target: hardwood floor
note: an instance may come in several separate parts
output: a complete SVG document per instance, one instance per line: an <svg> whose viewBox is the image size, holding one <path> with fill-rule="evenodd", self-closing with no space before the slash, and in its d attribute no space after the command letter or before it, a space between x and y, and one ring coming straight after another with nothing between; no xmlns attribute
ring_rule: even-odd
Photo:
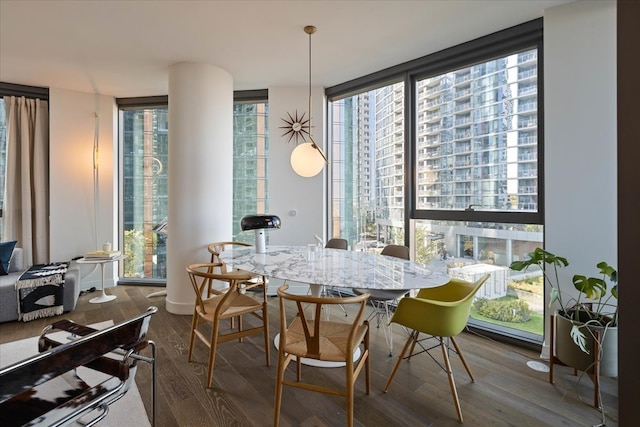
<svg viewBox="0 0 640 427"><path fill-rule="evenodd" d="M87 301L96 294L81 295L75 312L62 315L83 325L111 319L118 322L141 312L153 304L160 309L151 319L149 337L158 345L158 426L272 426L277 351L272 347L270 368L265 365L261 336L248 337L243 343L231 342L219 344L214 375L214 389L205 389L207 350L203 343L196 343L194 362L187 362L191 316L172 315L165 310L164 297L146 298L148 294L162 288L122 285L107 291L118 296L116 300L102 304L91 304ZM601 413L592 407L593 385L588 377L575 377L571 368L555 366L555 385L548 384L548 374L528 368L527 361L539 359L537 353L465 332L459 336L458 341L475 377L475 382L471 383L457 356L452 357L454 374L466 426L592 426L601 424ZM407 335L397 324L394 330L394 357L389 357L382 330L372 324L371 331L371 394L365 395L363 374L356 385L355 426L459 426L446 375L427 355L421 355L403 363L387 394L382 391ZM344 398L285 387L280 426L345 426ZM47 318L26 323L12 322L0 324L0 343L34 336L55 319ZM617 426L617 380L604 377L601 386L607 426ZM337 369L303 367L303 378L337 384L343 380L343 370ZM141 363L136 380L146 407L150 413L150 368ZM270 297L270 337L278 332L278 298ZM336 311L333 316L338 319L343 313Z"/></svg>

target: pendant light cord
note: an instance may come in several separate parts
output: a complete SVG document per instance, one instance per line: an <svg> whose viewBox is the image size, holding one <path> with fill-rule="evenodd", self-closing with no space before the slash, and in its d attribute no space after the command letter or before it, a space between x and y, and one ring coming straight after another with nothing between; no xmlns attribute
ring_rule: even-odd
<svg viewBox="0 0 640 427"><path fill-rule="evenodd" d="M311 87L312 82L311 75L312 65L311 61L312 57L311 42L311 37L317 30L315 26L307 26L303 29L309 36L309 109L309 139L312 146L316 149L323 159L326 165L328 161L326 156L320 147L314 142L312 135L312 85Z"/></svg>
<svg viewBox="0 0 640 427"><path fill-rule="evenodd" d="M311 87L312 81L312 46L311 39L312 35L315 31L315 27L312 26L313 30L308 30L305 28L309 36L309 92L309 96L308 100L309 104L309 135L311 139L312 123L312 91Z"/></svg>

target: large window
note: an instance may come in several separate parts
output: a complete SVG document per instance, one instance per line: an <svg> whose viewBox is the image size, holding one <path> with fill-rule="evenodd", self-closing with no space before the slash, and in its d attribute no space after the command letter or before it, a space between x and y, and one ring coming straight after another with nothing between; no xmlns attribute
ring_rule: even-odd
<svg viewBox="0 0 640 427"><path fill-rule="evenodd" d="M471 324L538 343L542 341L544 312L542 283L539 278L519 275L509 269L511 261L520 259L537 246L543 246L542 147L538 105L542 105L540 69L542 22L538 20L491 35L327 90L331 152L330 189L330 234L347 238L354 249L376 250L389 243L409 244L414 260L426 263L435 258L446 260L451 276L474 280L481 274L490 273L491 278L478 294L472 310Z"/></svg>
<svg viewBox="0 0 640 427"><path fill-rule="evenodd" d="M405 207L404 186L405 165L404 160L404 83L395 83L330 102L331 171L330 176L332 236L347 239L353 249L370 251L379 250L386 244L403 244Z"/></svg>
<svg viewBox="0 0 640 427"><path fill-rule="evenodd" d="M158 106L143 106L127 105L132 102L122 102L120 123L122 143L122 237L127 258L124 262L123 280L135 281L164 281L166 277L166 248L167 234L162 231L166 223L168 204L168 176L170 169L168 154L168 112L166 104ZM239 228L240 218L246 214L266 213L268 207L267 176L268 130L267 126L268 106L267 101L237 101L233 107L234 144L233 173L233 238L240 240L246 237Z"/></svg>
<svg viewBox="0 0 640 427"><path fill-rule="evenodd" d="M121 110L120 123L122 143L122 213L123 247L127 257L123 264L123 278L166 279L166 234L161 231L162 223L166 221L168 206L167 202L169 165L168 160L168 109L164 107L132 108Z"/></svg>
<svg viewBox="0 0 640 427"><path fill-rule="evenodd" d="M486 272L492 276L478 294L472 310L472 322L490 328L498 327L517 330L516 334L535 339L542 336L544 327L543 284L539 278L525 277L509 269L510 263L543 244L543 227L535 219L539 211L537 102L538 98L538 47L529 47L482 62L416 80L415 138L414 161L416 184L414 188L416 211L420 218L413 222L416 247L427 248L430 255L448 259L450 276L474 280ZM456 211L460 212L456 217L449 214Z"/></svg>

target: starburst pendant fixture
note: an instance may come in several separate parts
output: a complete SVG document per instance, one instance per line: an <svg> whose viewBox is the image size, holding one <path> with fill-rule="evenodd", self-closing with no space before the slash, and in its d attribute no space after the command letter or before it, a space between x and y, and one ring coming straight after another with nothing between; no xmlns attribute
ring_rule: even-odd
<svg viewBox="0 0 640 427"><path fill-rule="evenodd" d="M304 122L304 113L299 121L294 120L297 116L292 119L291 130L295 133L296 137L300 135L303 139L306 133L309 142L305 142L298 144L291 154L290 162L293 169L298 175L305 177L312 177L321 172L325 164L328 164L328 160L322 150L316 143L313 138L311 132L312 127L311 122L312 115L311 110L312 103L311 92L311 35L315 33L317 29L313 26L304 26L305 33L309 35L309 114L308 119ZM300 129L295 132L294 127ZM302 126L306 124L306 128Z"/></svg>
<svg viewBox="0 0 640 427"><path fill-rule="evenodd" d="M300 138L304 144L305 140L305 135L310 137L310 131L309 126L310 120L305 118L305 112L300 117L298 114L297 109L293 116L289 113L287 113L289 119L282 119L286 125L279 128L286 129L286 132L281 136L285 137L289 137L287 142L291 142L293 139L297 146Z"/></svg>

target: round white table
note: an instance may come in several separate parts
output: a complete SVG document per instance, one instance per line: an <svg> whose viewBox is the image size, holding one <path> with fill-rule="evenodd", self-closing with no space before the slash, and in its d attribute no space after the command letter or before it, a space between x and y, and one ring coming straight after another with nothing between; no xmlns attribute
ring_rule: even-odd
<svg viewBox="0 0 640 427"><path fill-rule="evenodd" d="M230 247L220 254L221 260L231 267L278 279L305 283L318 286L394 290L407 290L441 286L449 281L445 262L438 259L427 265L408 260L372 253L325 248L318 248L311 254L307 246L269 246L264 253L256 253L254 247Z"/></svg>
<svg viewBox="0 0 640 427"><path fill-rule="evenodd" d="M104 282L105 278L104 273L104 268L105 264L119 261L125 258L125 255L120 255L113 258L105 259L95 258L79 258L76 262L80 264L96 264L100 265L101 271L101 290L102 294L89 300L90 303L102 303L114 300L118 296L106 294L104 286Z"/></svg>

